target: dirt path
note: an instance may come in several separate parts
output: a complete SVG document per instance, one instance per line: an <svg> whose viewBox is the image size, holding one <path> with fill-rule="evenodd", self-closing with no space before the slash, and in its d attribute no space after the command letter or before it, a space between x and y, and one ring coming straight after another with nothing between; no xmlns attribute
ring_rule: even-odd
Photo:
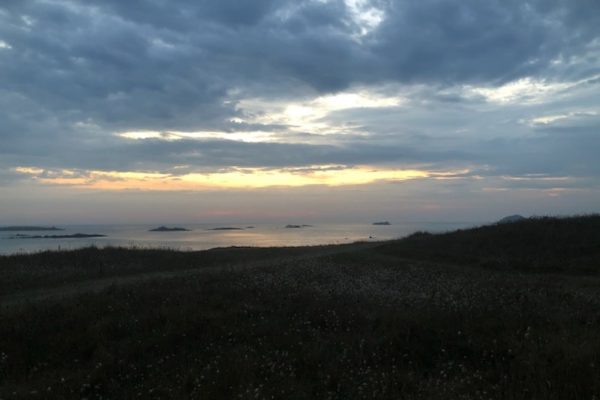
<svg viewBox="0 0 600 400"><path fill-rule="evenodd" d="M201 267L190 269L174 271L159 271L120 276L76 282L56 287L28 290L10 294L0 297L0 312L12 309L19 306L39 303L43 301L55 301L85 293L97 293L112 287L121 286L159 279L187 277L222 271L229 271L233 272L253 268L257 268L271 265L281 262L297 262L332 255L355 252L376 247L380 243L374 242L335 246L323 248L307 248L307 253L302 255L281 256L273 257L268 259L249 262L241 262L224 266Z"/></svg>

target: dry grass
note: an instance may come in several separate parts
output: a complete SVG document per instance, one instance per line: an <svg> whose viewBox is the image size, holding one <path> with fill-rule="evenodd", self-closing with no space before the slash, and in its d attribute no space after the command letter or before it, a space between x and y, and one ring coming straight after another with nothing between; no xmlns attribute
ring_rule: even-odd
<svg viewBox="0 0 600 400"><path fill-rule="evenodd" d="M213 270L193 277L165 279L79 296L68 301L30 305L0 314L0 398L71 398L104 399L112 398L276 399L598 399L600 394L600 277L566 273L480 268L477 262L461 265L402 258L388 252L388 248L302 258L280 258L251 269Z"/></svg>

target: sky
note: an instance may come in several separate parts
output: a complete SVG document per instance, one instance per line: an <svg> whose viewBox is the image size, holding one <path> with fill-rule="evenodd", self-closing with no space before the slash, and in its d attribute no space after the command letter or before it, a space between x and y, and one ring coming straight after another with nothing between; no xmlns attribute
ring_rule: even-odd
<svg viewBox="0 0 600 400"><path fill-rule="evenodd" d="M0 223L104 223L248 221L330 222L399 221L493 221L507 214L556 215L600 212L600 3L596 0L181 0L176 2L163 0L2 0L0 7Z"/></svg>

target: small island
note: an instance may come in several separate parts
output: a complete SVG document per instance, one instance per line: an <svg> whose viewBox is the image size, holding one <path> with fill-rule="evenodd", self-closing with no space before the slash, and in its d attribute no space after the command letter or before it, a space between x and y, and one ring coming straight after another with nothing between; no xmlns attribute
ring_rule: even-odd
<svg viewBox="0 0 600 400"><path fill-rule="evenodd" d="M389 221L378 221L380 222L375 222L371 225L375 225L384 226L391 225Z"/></svg>
<svg viewBox="0 0 600 400"><path fill-rule="evenodd" d="M290 229L297 229L307 227L312 227L312 225L303 224L301 225L289 224L285 226L285 228Z"/></svg>
<svg viewBox="0 0 600 400"><path fill-rule="evenodd" d="M514 215L507 216L501 219L496 223L501 224L517 222L527 219L526 218L520 215L516 214Z"/></svg>
<svg viewBox="0 0 600 400"><path fill-rule="evenodd" d="M152 229L150 229L149 232L175 232L184 231L188 231L190 230L185 228L179 227L171 227L162 226Z"/></svg>
<svg viewBox="0 0 600 400"><path fill-rule="evenodd" d="M49 227L45 226L7 226L5 227L0 227L0 231L11 231L15 232L24 231L60 231L65 230L54 226Z"/></svg>
<svg viewBox="0 0 600 400"><path fill-rule="evenodd" d="M100 234L92 234L74 233L76 234L60 235L32 235L18 234L10 238L13 239L59 239L80 238L91 238L106 237L106 235Z"/></svg>
<svg viewBox="0 0 600 400"><path fill-rule="evenodd" d="M212 228L207 230L217 231L221 231L236 230L242 230L245 228L233 227L215 227L217 228Z"/></svg>

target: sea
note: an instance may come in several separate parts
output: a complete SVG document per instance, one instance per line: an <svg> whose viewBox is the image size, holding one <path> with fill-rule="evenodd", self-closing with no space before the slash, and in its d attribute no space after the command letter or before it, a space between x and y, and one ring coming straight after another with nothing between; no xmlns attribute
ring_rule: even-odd
<svg viewBox="0 0 600 400"><path fill-rule="evenodd" d="M116 247L173 249L185 251L203 250L220 247L245 246L259 247L320 245L349 243L359 241L379 241L404 237L417 231L442 232L482 225L482 222L390 222L390 225L374 225L370 223L357 223L335 224L328 223L304 225L299 228L290 228L283 224L218 224L210 223L182 225L189 231L167 232L152 232L158 225L68 225L58 227L65 230L55 231L30 231L24 232L0 231L0 254L5 255L38 252L48 250L68 250L91 246L102 247L112 246ZM106 237L86 238L23 238L16 235L42 236L47 235L70 235L78 233L85 234L102 234ZM215 230L215 228L241 228L238 230Z"/></svg>

